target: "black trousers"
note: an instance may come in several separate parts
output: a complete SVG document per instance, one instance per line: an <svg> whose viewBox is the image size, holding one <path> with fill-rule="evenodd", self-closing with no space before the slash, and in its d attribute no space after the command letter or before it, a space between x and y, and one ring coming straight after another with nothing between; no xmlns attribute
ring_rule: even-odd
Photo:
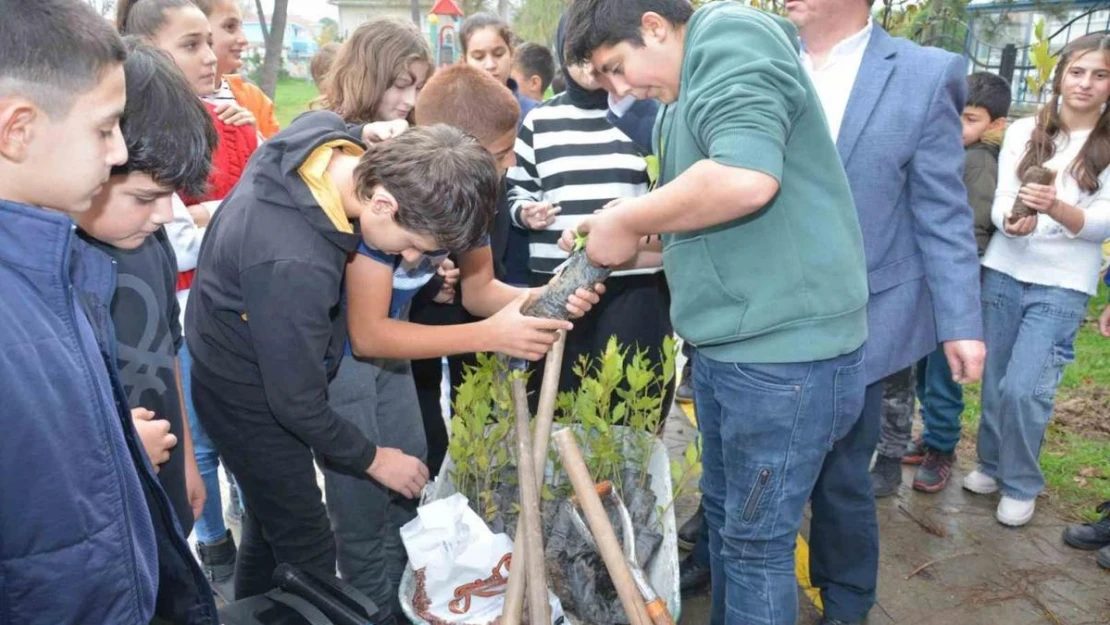
<svg viewBox="0 0 1110 625"><path fill-rule="evenodd" d="M235 475L242 492L245 511L235 573L235 597L240 599L265 593L275 587L271 577L278 564L286 563L330 577L336 574L336 548L328 517L317 482L313 455L309 447L279 425L269 412L250 410L224 400L222 394L206 386L194 376L192 380L192 395L197 415L228 469Z"/></svg>
<svg viewBox="0 0 1110 625"><path fill-rule="evenodd" d="M448 433L440 401L443 378L441 358L410 361L422 417L427 445L427 464L431 476L437 475L445 459L448 446ZM409 316L409 321L426 325L451 325L465 323L476 320L459 304L441 304L414 301ZM465 364L476 362L472 354L448 357L451 386L451 397L453 402L456 385L461 382Z"/></svg>
<svg viewBox="0 0 1110 625"><path fill-rule="evenodd" d="M605 281L606 292L595 307L582 318L574 320L574 330L567 334L558 392L576 391L580 383L572 370L582 356L592 360L602 355L610 338L615 336L620 346L628 350L626 363L636 349L646 349L649 361L661 371L663 339L674 332L669 316L670 294L663 272L653 274L616 277ZM531 409L535 413L546 362L542 360L534 364L529 383ZM673 398L674 380L667 388L661 408L664 418ZM546 284L551 275L533 273L533 285Z"/></svg>

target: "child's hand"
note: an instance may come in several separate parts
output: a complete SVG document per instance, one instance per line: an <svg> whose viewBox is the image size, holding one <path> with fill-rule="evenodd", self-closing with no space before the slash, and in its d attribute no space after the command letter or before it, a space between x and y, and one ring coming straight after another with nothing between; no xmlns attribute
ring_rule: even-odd
<svg viewBox="0 0 1110 625"><path fill-rule="evenodd" d="M1035 214L1019 218L1015 220L1007 216L1004 222L1004 226L1005 232L1013 236L1026 236L1033 232L1037 225L1038 214Z"/></svg>
<svg viewBox="0 0 1110 625"><path fill-rule="evenodd" d="M204 228L208 225L211 219L211 213L207 207L202 204L197 204L186 207L197 227Z"/></svg>
<svg viewBox="0 0 1110 625"><path fill-rule="evenodd" d="M408 122L404 119L388 121L368 123L363 126L362 135L363 142L369 145L382 142L393 138L405 132L409 127Z"/></svg>
<svg viewBox="0 0 1110 625"><path fill-rule="evenodd" d="M1045 185L1030 183L1025 185L1019 190L1018 195L1021 200L1026 206L1035 210L1039 213L1048 213L1055 207L1056 201L1056 189L1054 185Z"/></svg>
<svg viewBox="0 0 1110 625"><path fill-rule="evenodd" d="M557 245L563 251L569 254L575 250L579 236L575 229L565 229L562 233Z"/></svg>
<svg viewBox="0 0 1110 625"><path fill-rule="evenodd" d="M373 463L366 471L369 476L384 486L401 494L410 499L414 499L418 497L429 479L428 468L417 458L406 454L399 449L383 447L378 447Z"/></svg>
<svg viewBox="0 0 1110 625"><path fill-rule="evenodd" d="M605 287L603 283L598 283L593 286L594 292L584 288L578 289L575 293L568 297L566 308L572 319L576 319L581 317L600 301L600 297L605 291Z"/></svg>
<svg viewBox="0 0 1110 625"><path fill-rule="evenodd" d="M155 418L155 412L142 408L133 408L132 413L133 423L156 473L161 465L169 460L170 452L177 444L177 437L170 432L170 425L168 421Z"/></svg>
<svg viewBox="0 0 1110 625"><path fill-rule="evenodd" d="M550 226L554 223L556 215L561 212L561 208L548 202L541 203L533 202L527 202L522 205L521 214L521 219L528 228L534 230L542 230Z"/></svg>
<svg viewBox="0 0 1110 625"><path fill-rule="evenodd" d="M450 259L444 259L437 270L437 273L444 279L438 294L434 298L435 302L443 304L449 303L454 300L457 293L457 284L459 279L460 271Z"/></svg>
<svg viewBox="0 0 1110 625"><path fill-rule="evenodd" d="M1103 309L1099 319L1099 330L1102 336L1110 338L1110 305L1109 305Z"/></svg>
<svg viewBox="0 0 1110 625"><path fill-rule="evenodd" d="M229 125L234 126L254 125L256 123L254 115L248 110L233 102L225 102L215 106L214 113L219 120Z"/></svg>
<svg viewBox="0 0 1110 625"><path fill-rule="evenodd" d="M489 345L488 350L504 354L512 358L536 361L542 359L557 338L557 330L571 330L574 326L567 321L530 317L522 314L521 309L528 301L532 293L526 290L510 304L482 323L488 328Z"/></svg>

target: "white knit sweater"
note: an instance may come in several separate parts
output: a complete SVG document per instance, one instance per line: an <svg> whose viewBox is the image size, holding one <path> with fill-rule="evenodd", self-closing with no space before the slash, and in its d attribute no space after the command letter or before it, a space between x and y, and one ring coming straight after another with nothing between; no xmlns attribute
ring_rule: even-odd
<svg viewBox="0 0 1110 625"><path fill-rule="evenodd" d="M1101 243L1110 236L1110 166L1098 175L1102 187L1094 194L1084 193L1068 170L1089 136L1090 131L1075 131L1057 138L1056 154L1044 166L1057 172L1055 184L1058 199L1085 211L1086 219L1083 229L1077 233L1071 233L1061 224L1043 214L1039 215L1036 230L1026 237L1013 237L1004 232L1004 221L1009 215L1021 184L1016 171L1035 126L1035 117L1029 117L1013 123L1006 133L999 159L998 185L992 208L992 219L998 229L992 238L982 262L984 266L1007 274L1021 282L1070 289L1093 295L1097 292L1098 275L1101 267Z"/></svg>

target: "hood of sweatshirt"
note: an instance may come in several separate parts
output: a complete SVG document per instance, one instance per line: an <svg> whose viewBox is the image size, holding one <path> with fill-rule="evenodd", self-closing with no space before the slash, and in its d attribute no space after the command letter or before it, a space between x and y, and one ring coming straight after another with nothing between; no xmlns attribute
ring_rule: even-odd
<svg viewBox="0 0 1110 625"><path fill-rule="evenodd" d="M356 228L355 234L339 231L322 208L303 178L300 169L318 148L328 143L342 142L365 149L363 144L352 132L339 116L329 111L312 111L300 115L290 126L262 145L255 155L253 187L256 199L276 207L296 211L327 239L344 249L353 249L359 239Z"/></svg>

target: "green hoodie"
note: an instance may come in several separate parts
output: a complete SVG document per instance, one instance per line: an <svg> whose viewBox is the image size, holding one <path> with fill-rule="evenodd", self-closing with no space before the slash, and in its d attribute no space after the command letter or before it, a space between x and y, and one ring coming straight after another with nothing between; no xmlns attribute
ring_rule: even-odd
<svg viewBox="0 0 1110 625"><path fill-rule="evenodd" d="M770 203L752 215L707 229L664 236L664 265L672 295L672 320L677 331L709 358L724 362L772 363L820 361L859 349L866 339L868 290L862 236L846 175L828 129L820 102L798 56L796 30L788 22L739 4L721 1L696 11L686 27L679 99L662 111L656 125L656 145L660 160L660 184L665 184L702 159L771 175L780 182L780 191Z"/></svg>

